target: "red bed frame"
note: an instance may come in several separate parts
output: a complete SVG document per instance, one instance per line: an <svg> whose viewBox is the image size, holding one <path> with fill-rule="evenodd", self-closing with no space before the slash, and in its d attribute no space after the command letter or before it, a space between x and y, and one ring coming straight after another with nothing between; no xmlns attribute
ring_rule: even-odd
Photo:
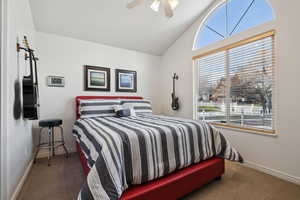
<svg viewBox="0 0 300 200"><path fill-rule="evenodd" d="M215 157L210 159L172 173L164 177L148 182L148 183L132 187L126 190L121 197L121 200L175 200L184 196L193 191L214 180L220 180L225 171L224 159ZM79 99L116 99L120 98L125 99L144 99L141 97L129 97L107 96L76 96L76 114L77 120L80 116L79 111ZM90 169L87 164L87 160L78 143L77 142L76 146L79 153L80 159L85 175L89 173Z"/></svg>

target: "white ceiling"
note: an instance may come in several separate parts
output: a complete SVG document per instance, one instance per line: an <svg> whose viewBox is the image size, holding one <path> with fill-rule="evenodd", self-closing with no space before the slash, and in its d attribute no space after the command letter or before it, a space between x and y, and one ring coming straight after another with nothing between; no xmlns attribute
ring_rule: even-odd
<svg viewBox="0 0 300 200"><path fill-rule="evenodd" d="M131 0L30 0L31 7L35 25L38 31L46 32L99 43L127 49L139 51L155 55L162 55L188 27L199 17L201 13L213 0L179 0L180 4L176 9L173 17L169 19L165 17L162 8L160 13L153 12L149 6L152 1L148 0L142 5L131 10L126 9L126 4Z"/></svg>

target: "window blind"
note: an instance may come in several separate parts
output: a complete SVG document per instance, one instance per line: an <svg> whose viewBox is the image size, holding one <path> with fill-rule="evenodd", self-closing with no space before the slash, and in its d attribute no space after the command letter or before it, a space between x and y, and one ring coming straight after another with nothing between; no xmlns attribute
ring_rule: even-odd
<svg viewBox="0 0 300 200"><path fill-rule="evenodd" d="M225 104L226 90L226 56L225 51L210 55L198 60L199 71L199 98L198 111L200 114L200 119L213 122L217 122L226 120Z"/></svg>
<svg viewBox="0 0 300 200"><path fill-rule="evenodd" d="M275 62L274 49L274 33L257 39L252 39L241 44L231 45L220 50L203 56L199 56L195 59L198 69L198 83L199 93L197 109L198 113L197 117L199 119L211 122L225 123L237 126L258 128L261 129L273 129L273 119L275 114L273 108L274 66Z"/></svg>

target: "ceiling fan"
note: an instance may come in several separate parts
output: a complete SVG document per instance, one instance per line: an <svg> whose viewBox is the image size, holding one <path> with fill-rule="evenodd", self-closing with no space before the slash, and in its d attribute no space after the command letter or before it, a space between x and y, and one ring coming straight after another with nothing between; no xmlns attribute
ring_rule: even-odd
<svg viewBox="0 0 300 200"><path fill-rule="evenodd" d="M179 1L177 0L153 0L153 1L150 7L151 7L151 9L158 13L160 6L161 3L164 7L166 17L167 17L171 18L173 15L173 10L176 8L179 3ZM147 0L133 0L133 1L127 4L127 8L130 9L131 9L145 2Z"/></svg>

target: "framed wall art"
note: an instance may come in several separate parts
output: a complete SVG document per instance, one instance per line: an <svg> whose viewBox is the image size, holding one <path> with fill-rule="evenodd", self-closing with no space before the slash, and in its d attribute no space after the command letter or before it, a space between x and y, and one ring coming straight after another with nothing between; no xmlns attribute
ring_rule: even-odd
<svg viewBox="0 0 300 200"><path fill-rule="evenodd" d="M116 91L119 92L137 92L137 72L135 71L126 70L120 69L116 69L116 74L115 72L116 78L115 76L116 82Z"/></svg>
<svg viewBox="0 0 300 200"><path fill-rule="evenodd" d="M60 76L48 76L47 79L47 86L50 87L64 87L65 85L65 78Z"/></svg>
<svg viewBox="0 0 300 200"><path fill-rule="evenodd" d="M84 74L85 87L85 91L110 91L110 68L101 67L85 65L84 68L85 73Z"/></svg>

